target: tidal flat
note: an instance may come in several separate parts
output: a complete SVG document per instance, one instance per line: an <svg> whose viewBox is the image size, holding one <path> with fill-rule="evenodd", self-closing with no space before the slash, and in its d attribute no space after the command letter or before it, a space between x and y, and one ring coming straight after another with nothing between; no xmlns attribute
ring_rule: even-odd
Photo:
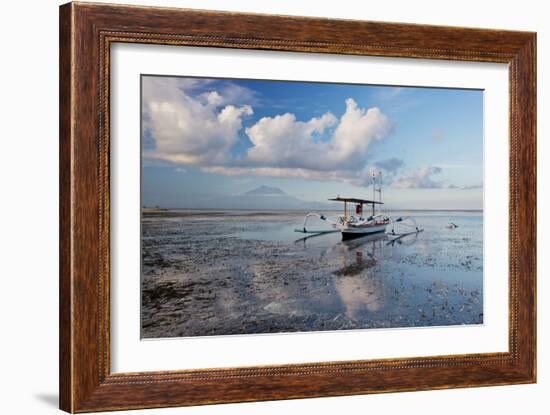
<svg viewBox="0 0 550 415"><path fill-rule="evenodd" d="M342 242L340 232L306 238L293 230L302 227L304 211L182 210L142 211L141 338L155 338L339 330L483 324L483 212L446 211L386 212L392 216L413 215L424 232L407 236L392 243L390 235L369 236ZM318 230L327 226L313 221L307 225ZM445 227L450 221L459 226L455 230ZM395 227L396 232L411 230ZM339 212L326 212L331 217Z"/></svg>

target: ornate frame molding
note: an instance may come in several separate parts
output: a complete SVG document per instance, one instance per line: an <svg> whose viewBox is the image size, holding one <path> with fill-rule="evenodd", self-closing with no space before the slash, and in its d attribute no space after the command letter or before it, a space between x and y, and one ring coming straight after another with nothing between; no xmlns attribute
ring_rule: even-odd
<svg viewBox="0 0 550 415"><path fill-rule="evenodd" d="M70 3L60 8L60 407L71 412L191 405L210 403L282 399L534 382L536 370L535 344L536 200L536 35L532 33L415 25L228 13L176 9ZM287 51L509 63L510 69L510 294L509 352L415 358L313 363L273 366L135 373L110 373L109 300L110 229L109 158L109 91L110 45L117 42ZM338 40L332 39L337 30Z"/></svg>

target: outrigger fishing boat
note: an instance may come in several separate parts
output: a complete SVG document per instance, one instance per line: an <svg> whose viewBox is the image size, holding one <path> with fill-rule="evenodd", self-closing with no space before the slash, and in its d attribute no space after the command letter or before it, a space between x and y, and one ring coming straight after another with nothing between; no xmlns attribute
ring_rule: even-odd
<svg viewBox="0 0 550 415"><path fill-rule="evenodd" d="M403 216L394 218L381 212L382 198L382 176L379 172L378 188L376 184L376 177L373 173L373 196L372 200L357 198L339 197L327 199L330 201L343 202L343 214L338 216L336 221L329 219L326 215L316 212L310 212L305 217L302 229L295 229L296 232L315 234L319 234L335 232L341 232L343 240L355 238L373 234L379 234L386 233L387 226L391 224L391 230L390 234L394 236L398 239L404 236L423 231L417 227L415 219L409 216ZM307 222L310 217L316 217L330 224L333 229L327 230L307 230ZM395 233L395 223L403 223L404 225L414 227L414 231L403 233ZM364 215L364 206L371 206L371 213L367 216ZM355 206L354 213L348 212L348 203ZM379 201L375 200L376 193L378 193Z"/></svg>

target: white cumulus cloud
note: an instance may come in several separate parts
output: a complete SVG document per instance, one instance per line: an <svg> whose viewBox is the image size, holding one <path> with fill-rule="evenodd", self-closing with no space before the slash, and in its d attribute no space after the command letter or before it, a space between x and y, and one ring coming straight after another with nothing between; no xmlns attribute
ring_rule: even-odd
<svg viewBox="0 0 550 415"><path fill-rule="evenodd" d="M297 119L296 115L290 112L263 118L243 130L243 119L253 114L253 108L243 98L254 103L254 93L235 84L227 84L222 88L214 88L215 84L198 84L198 80L147 77L143 83L143 119L145 131L153 139L154 147L146 150L146 157L170 162L176 165L195 165L206 171L229 175L248 174L281 177L295 177L319 180L335 180L358 184L370 180L370 172L367 165L369 148L372 142L383 139L391 132L392 122L376 107L368 109L362 108L350 97L345 102L345 111L339 118L330 112L304 120ZM250 147L239 155L232 155L231 150L244 133L250 141ZM189 89L200 87L200 93L193 95Z"/></svg>
<svg viewBox="0 0 550 415"><path fill-rule="evenodd" d="M169 78L146 78L147 82L143 82L143 101L144 125L151 135L155 144L155 149L150 152L149 156L176 163L198 165L224 163L230 149L238 141L238 134L242 127L242 117L253 113L251 106L247 105L238 106L232 105L221 106L224 98L216 91L212 91L197 98L193 98L185 93L185 83L183 88L179 79Z"/></svg>
<svg viewBox="0 0 550 415"><path fill-rule="evenodd" d="M319 117L315 117L305 121L298 121L294 114L289 113L260 119L256 124L246 129L246 133L253 145L249 150L245 159L246 164L256 167L264 167L307 170L316 171L352 170L356 171L365 167L369 145L374 140L380 140L389 134L392 125L389 120L377 107L366 110L358 107L356 102L351 98L346 100L346 110L339 120L330 111ZM330 129L323 139L319 138ZM289 171L289 176L298 173Z"/></svg>
<svg viewBox="0 0 550 415"><path fill-rule="evenodd" d="M315 140L315 134L320 135L328 128L336 124L337 120L333 114L327 113L318 118L312 118L306 122L298 121L293 113L285 113L285 114L262 118L255 124L245 130L253 146L248 151L246 158L247 164L262 167L275 167L319 169L319 153L323 153L325 158L329 149L327 143Z"/></svg>

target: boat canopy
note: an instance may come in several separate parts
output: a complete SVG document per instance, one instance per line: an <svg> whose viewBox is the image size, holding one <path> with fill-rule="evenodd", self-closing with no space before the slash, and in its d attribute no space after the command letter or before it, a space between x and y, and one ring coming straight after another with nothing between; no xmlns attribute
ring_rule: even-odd
<svg viewBox="0 0 550 415"><path fill-rule="evenodd" d="M360 204L384 204L381 202L370 200L355 198L347 198L337 197L335 198L327 199L330 201L346 202L350 202Z"/></svg>

